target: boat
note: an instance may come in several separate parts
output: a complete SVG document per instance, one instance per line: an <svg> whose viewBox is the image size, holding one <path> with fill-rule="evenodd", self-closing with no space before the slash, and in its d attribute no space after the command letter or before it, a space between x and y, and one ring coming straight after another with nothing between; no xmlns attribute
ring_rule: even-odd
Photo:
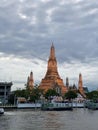
<svg viewBox="0 0 98 130"><path fill-rule="evenodd" d="M41 108L41 103L39 103L27 102L26 98L22 97L18 97L17 100L17 104L16 105L18 109L30 109L35 108L33 109L37 108Z"/></svg>
<svg viewBox="0 0 98 130"><path fill-rule="evenodd" d="M84 106L89 109L96 110L98 110L98 100L89 100L85 102Z"/></svg>
<svg viewBox="0 0 98 130"><path fill-rule="evenodd" d="M18 103L17 106L18 109L32 109L35 108L33 109L37 108L41 108L41 103Z"/></svg>
<svg viewBox="0 0 98 130"><path fill-rule="evenodd" d="M0 108L0 115L4 114L4 109L2 108Z"/></svg>
<svg viewBox="0 0 98 130"><path fill-rule="evenodd" d="M70 102L50 102L42 104L41 109L41 110L52 111L62 111L69 110L73 110L72 103Z"/></svg>

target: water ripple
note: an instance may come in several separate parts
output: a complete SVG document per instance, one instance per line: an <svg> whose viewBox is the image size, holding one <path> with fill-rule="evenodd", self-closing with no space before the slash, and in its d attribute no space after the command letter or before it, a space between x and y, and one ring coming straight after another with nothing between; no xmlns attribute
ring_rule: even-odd
<svg viewBox="0 0 98 130"><path fill-rule="evenodd" d="M41 111L25 110L21 110L5 112L6 113L2 116L0 116L0 130L98 130L98 111L91 111L87 109L75 109L72 111L59 111L61 112L55 111Z"/></svg>

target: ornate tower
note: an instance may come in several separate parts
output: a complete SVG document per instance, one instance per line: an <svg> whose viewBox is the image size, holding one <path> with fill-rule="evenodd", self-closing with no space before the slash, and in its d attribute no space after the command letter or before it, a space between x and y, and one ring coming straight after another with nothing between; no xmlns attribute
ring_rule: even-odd
<svg viewBox="0 0 98 130"><path fill-rule="evenodd" d="M48 89L53 89L57 90L58 93L62 95L63 94L67 91L67 89L64 85L63 81L60 77L58 73L57 67L57 63L55 55L55 49L53 43L50 50L50 54L48 62L47 71L45 76L42 80L40 84L39 88L44 90L45 93Z"/></svg>
<svg viewBox="0 0 98 130"><path fill-rule="evenodd" d="M69 80L67 76L66 81L66 87L69 87Z"/></svg>
<svg viewBox="0 0 98 130"><path fill-rule="evenodd" d="M82 75L80 72L79 76L78 89L82 96L85 97L86 96L84 92L83 86Z"/></svg>
<svg viewBox="0 0 98 130"><path fill-rule="evenodd" d="M27 88L31 90L34 88L34 83L33 76L33 72L31 70L30 75L29 77L28 75L27 84Z"/></svg>

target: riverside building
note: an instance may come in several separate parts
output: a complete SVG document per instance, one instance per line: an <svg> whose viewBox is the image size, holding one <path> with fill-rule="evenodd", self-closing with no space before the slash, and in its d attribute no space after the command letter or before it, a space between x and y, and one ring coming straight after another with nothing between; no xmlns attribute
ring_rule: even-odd
<svg viewBox="0 0 98 130"><path fill-rule="evenodd" d="M5 104L6 103L8 102L8 97L11 91L12 82L0 82L0 102Z"/></svg>

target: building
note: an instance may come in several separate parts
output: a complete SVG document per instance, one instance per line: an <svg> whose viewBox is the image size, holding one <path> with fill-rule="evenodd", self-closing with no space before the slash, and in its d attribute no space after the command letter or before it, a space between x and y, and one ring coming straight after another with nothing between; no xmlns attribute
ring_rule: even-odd
<svg viewBox="0 0 98 130"><path fill-rule="evenodd" d="M69 80L67 76L66 81L66 86L68 89L69 85Z"/></svg>
<svg viewBox="0 0 98 130"><path fill-rule="evenodd" d="M89 93L89 91L87 87L83 87L84 91L85 94Z"/></svg>
<svg viewBox="0 0 98 130"><path fill-rule="evenodd" d="M66 77L66 83L64 86L63 78L62 80L58 72L57 62L55 54L55 49L53 44L52 43L50 50L50 55L48 60L47 69L45 76L41 81L41 83L39 85L39 89L42 89L44 93L48 91L46 90L52 89L56 90L56 91L59 95L63 95L67 92L69 91L73 91L77 93L81 94L81 96L86 97L85 90L83 86L82 75L83 74L79 74L79 77L78 86L74 85L76 84L70 85L69 83L69 79L70 78ZM27 83L26 85L29 90L32 90L34 87L33 73L32 70L29 77L28 75Z"/></svg>
<svg viewBox="0 0 98 130"><path fill-rule="evenodd" d="M69 80L67 76L66 81L66 85L68 88L68 90L73 91L79 94L83 97L85 98L86 96L87 91L88 93L87 88L86 86L86 88L84 87L83 86L82 74L81 73L79 74L78 87L74 84L71 86L69 84Z"/></svg>
<svg viewBox="0 0 98 130"><path fill-rule="evenodd" d="M32 70L30 73L30 77L29 75L27 81L26 87L27 85L27 89L31 90L35 87L34 86L33 74Z"/></svg>
<svg viewBox="0 0 98 130"><path fill-rule="evenodd" d="M80 72L79 76L78 87L79 94L80 93L83 97L87 97L86 96L83 85L82 74Z"/></svg>
<svg viewBox="0 0 98 130"><path fill-rule="evenodd" d="M63 80L59 75L58 71L57 62L55 55L55 49L53 43L50 50L50 54L47 67L47 71L45 76L42 80L39 86L39 90L40 89L44 90L45 93L48 89L55 89L58 94L60 95L64 95L65 93L66 91L67 93L67 87L64 85Z"/></svg>
<svg viewBox="0 0 98 130"><path fill-rule="evenodd" d="M77 93L78 91L78 90L75 84L72 85L74 86L69 86L68 90L73 91Z"/></svg>
<svg viewBox="0 0 98 130"><path fill-rule="evenodd" d="M8 102L8 97L11 91L12 82L0 82L0 102L4 103L4 104Z"/></svg>

